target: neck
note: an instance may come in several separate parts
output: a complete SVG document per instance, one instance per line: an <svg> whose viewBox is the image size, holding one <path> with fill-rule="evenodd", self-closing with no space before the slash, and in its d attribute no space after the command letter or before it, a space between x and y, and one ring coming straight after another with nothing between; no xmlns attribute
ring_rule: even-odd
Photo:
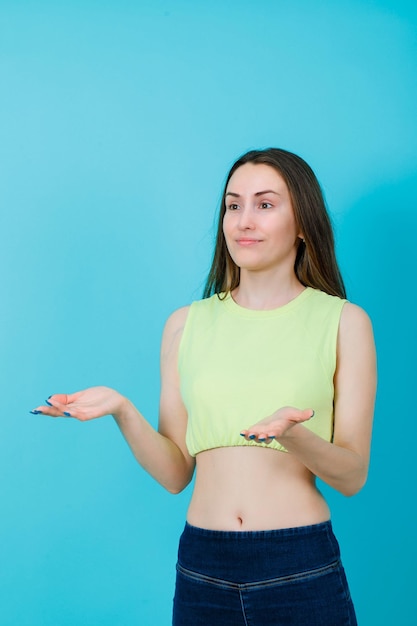
<svg viewBox="0 0 417 626"><path fill-rule="evenodd" d="M235 302L244 307L259 310L265 310L277 308L286 304L299 295L305 288L299 281L294 272L284 277L275 272L264 272L260 273L241 270L240 285L233 291L232 295Z"/></svg>

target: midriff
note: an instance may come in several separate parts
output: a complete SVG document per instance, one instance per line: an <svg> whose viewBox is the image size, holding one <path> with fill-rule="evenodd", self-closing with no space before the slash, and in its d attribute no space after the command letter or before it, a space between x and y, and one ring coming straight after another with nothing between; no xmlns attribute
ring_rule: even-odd
<svg viewBox="0 0 417 626"><path fill-rule="evenodd" d="M216 530L266 530L309 525L324 522L330 518L330 512L326 502L316 486L314 475L293 456L288 453L254 446L255 447L225 447L203 451L196 456L196 474L194 490L187 516L188 523L198 527Z"/></svg>

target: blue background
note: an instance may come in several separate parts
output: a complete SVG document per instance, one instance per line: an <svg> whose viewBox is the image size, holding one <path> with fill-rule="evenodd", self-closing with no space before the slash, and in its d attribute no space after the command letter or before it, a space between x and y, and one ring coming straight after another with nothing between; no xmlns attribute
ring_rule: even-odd
<svg viewBox="0 0 417 626"><path fill-rule="evenodd" d="M0 1L0 265L1 295L0 546L0 624L7 626L119 626L169 624L177 544L191 490L171 497L138 467L110 417L84 424L28 414L50 394L106 383L130 397L156 426L159 385L159 343L164 321L172 310L200 296L211 255L215 214L227 169L238 155L253 147L279 146L297 152L313 166L324 188L336 230L338 254L351 300L361 304L373 318L379 354L379 385L372 462L368 485L351 500L324 486L332 511L361 626L415 625L416 494L415 483L416 418L414 407L416 336L415 289L417 166L417 5L410 1L262 0L233 2L186 0Z"/></svg>

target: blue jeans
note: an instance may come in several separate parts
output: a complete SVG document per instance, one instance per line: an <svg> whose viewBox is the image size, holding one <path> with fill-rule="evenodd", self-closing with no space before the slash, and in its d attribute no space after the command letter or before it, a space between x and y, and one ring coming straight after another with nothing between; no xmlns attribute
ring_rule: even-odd
<svg viewBox="0 0 417 626"><path fill-rule="evenodd" d="M180 540L173 614L173 626L279 626L283 625L306 626L356 626L357 622L344 571L341 563L338 543L332 531L331 522L316 525L269 531L214 531L194 527L187 523Z"/></svg>

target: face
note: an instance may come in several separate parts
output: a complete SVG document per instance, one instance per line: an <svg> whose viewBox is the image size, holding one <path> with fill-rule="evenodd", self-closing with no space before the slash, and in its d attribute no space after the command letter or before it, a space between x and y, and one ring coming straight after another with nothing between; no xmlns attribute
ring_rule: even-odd
<svg viewBox="0 0 417 626"><path fill-rule="evenodd" d="M265 164L248 163L239 167L233 174L227 186L225 198L226 210L223 221L223 230L228 250L233 260L241 270L258 271L281 267L290 272L293 271L297 248L301 235L297 227L288 189L284 180L274 168Z"/></svg>

